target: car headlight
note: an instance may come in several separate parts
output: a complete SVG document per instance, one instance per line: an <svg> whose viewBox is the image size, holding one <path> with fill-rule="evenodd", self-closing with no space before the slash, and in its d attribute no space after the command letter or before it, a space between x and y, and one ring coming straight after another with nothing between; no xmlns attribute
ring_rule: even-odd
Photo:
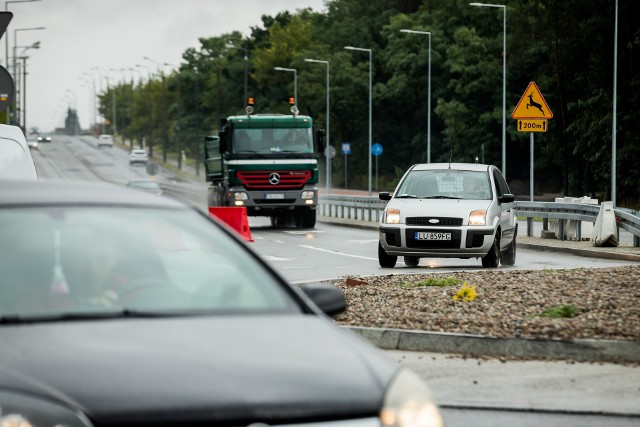
<svg viewBox="0 0 640 427"><path fill-rule="evenodd" d="M478 225L482 226L486 225L486 210L475 210L470 213L469 218L469 225Z"/></svg>
<svg viewBox="0 0 640 427"><path fill-rule="evenodd" d="M248 196L247 193L243 192L238 192L234 193L234 199L237 201L248 200Z"/></svg>
<svg viewBox="0 0 640 427"><path fill-rule="evenodd" d="M80 412L75 412L65 407L51 402L21 394L0 391L0 427L50 427L54 426L67 427L93 427L91 422L85 415Z"/></svg>
<svg viewBox="0 0 640 427"><path fill-rule="evenodd" d="M440 427L444 425L440 412L433 400L429 389L425 382L413 372L407 369L402 369L393 379L386 391L384 399L383 407L380 413L380 419L382 427Z"/></svg>
<svg viewBox="0 0 640 427"><path fill-rule="evenodd" d="M387 209L385 217L385 223L390 224L399 224L400 222L400 210L398 209Z"/></svg>

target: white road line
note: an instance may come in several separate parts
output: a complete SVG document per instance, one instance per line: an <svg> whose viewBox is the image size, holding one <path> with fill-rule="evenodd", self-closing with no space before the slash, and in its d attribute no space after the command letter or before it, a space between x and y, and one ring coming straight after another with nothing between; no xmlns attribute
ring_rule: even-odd
<svg viewBox="0 0 640 427"><path fill-rule="evenodd" d="M303 248L315 250L323 252L326 252L338 255L349 257L364 259L377 261L379 259L375 258L362 256L344 253L336 251L321 248L317 248L312 246L304 245L298 245L298 246Z"/></svg>
<svg viewBox="0 0 640 427"><path fill-rule="evenodd" d="M308 230L304 231L282 231L287 234L298 235L304 235L318 233L318 234L323 233L325 233L325 231L319 230Z"/></svg>
<svg viewBox="0 0 640 427"><path fill-rule="evenodd" d="M265 255L260 257L263 259L269 261L290 261L294 259L288 258L282 258L274 256L269 255Z"/></svg>

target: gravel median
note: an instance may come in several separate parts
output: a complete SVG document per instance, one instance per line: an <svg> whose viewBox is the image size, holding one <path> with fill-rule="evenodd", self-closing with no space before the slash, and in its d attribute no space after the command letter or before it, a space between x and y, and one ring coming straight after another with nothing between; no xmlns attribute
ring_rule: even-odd
<svg viewBox="0 0 640 427"><path fill-rule="evenodd" d="M347 310L334 318L341 325L471 334L505 338L520 337L570 340L575 339L602 339L640 342L640 265L634 266L597 269L514 271L487 270L480 272L437 273L413 275L393 275L361 277L346 277L331 283L343 289L347 303ZM473 290L460 293L465 283Z"/></svg>

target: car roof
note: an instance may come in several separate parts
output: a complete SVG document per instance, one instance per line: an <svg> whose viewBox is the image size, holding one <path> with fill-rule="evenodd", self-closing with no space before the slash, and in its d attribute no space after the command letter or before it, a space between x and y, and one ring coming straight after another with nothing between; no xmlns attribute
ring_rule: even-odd
<svg viewBox="0 0 640 427"><path fill-rule="evenodd" d="M119 206L188 209L193 209L182 203L169 198L160 197L113 184L101 182L89 182L43 181L39 182L17 181L12 181L10 185L0 185L0 208L10 206L108 206L115 207Z"/></svg>
<svg viewBox="0 0 640 427"><path fill-rule="evenodd" d="M476 171L480 171L487 172L491 166L486 164L466 163L425 163L423 164L417 164L412 167L411 170L441 170L448 169L455 170Z"/></svg>

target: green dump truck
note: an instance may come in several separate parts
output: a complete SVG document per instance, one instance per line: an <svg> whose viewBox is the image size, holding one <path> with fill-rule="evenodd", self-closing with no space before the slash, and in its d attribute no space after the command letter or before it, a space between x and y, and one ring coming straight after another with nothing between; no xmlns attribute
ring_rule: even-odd
<svg viewBox="0 0 640 427"><path fill-rule="evenodd" d="M312 117L297 114L294 106L292 115L268 114L252 114L253 108L248 106L246 115L231 116L224 120L217 136L209 136L205 138L206 179L208 183L208 206L245 206L249 216L269 216L272 226L294 226L300 228L313 228L316 222L318 170L317 163L318 153L324 152L324 129L314 129Z"/></svg>

